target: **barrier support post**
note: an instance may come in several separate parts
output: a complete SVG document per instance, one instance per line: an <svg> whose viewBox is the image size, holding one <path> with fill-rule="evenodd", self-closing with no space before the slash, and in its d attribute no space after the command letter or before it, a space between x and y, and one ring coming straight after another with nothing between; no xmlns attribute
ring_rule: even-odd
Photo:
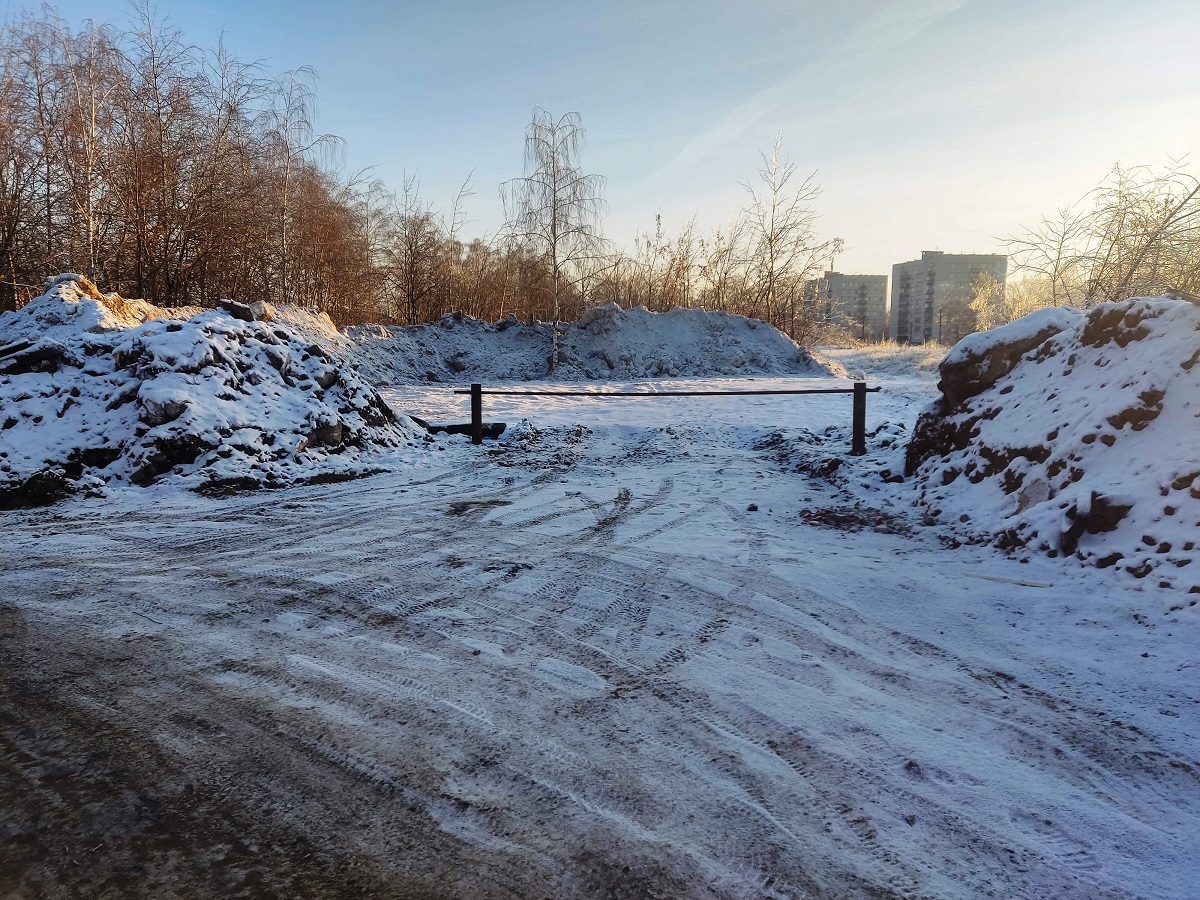
<svg viewBox="0 0 1200 900"><path fill-rule="evenodd" d="M853 390L853 410L852 443L851 456L857 456L866 455L866 402L867 386L865 382L855 382Z"/></svg>
<svg viewBox="0 0 1200 900"><path fill-rule="evenodd" d="M482 394L482 385L474 382L471 386L471 440L474 445L482 445L483 435Z"/></svg>

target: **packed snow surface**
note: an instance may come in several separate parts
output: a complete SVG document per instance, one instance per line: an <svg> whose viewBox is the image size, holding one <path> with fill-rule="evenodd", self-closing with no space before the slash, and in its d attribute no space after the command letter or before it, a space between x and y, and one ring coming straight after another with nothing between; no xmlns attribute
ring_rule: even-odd
<svg viewBox="0 0 1200 900"><path fill-rule="evenodd" d="M1175 592L1174 606L1196 606L1200 590L1200 306L1165 297L1103 304L1085 314L1071 310L1046 310L990 332L971 336L953 349L945 362L944 387L953 393L964 378L969 389L972 372L950 378L949 367L996 367L1008 347L1024 348L1038 334L1046 337L1013 360L1011 370L955 406L941 400L923 416L916 440L932 453L916 472L917 499L932 515L967 532L991 536L1007 547L1028 547L1056 555L1069 556L1163 584Z"/></svg>
<svg viewBox="0 0 1200 900"><path fill-rule="evenodd" d="M623 379L688 376L827 375L842 374L838 365L816 359L781 332L762 322L722 312L685 309L653 314L642 307L629 310L610 304L587 309L577 322L560 325L558 360L550 376L558 380ZM492 323L452 314L431 325L404 327L361 326L346 332L365 371L378 382L413 383L449 381L490 382L547 378L552 350L552 324L544 323L523 324L511 317Z"/></svg>
<svg viewBox="0 0 1200 900"><path fill-rule="evenodd" d="M1157 585L1034 555L1024 564L982 544L949 549L950 527L923 525L904 484L892 483L915 411L934 396L932 383L895 381L868 399L869 456L849 459L848 396L664 397L657 381L639 398L486 397L486 415L512 423L503 440L478 447L445 435L408 470L356 481L212 499L171 483L0 517L9 556L0 572L0 651L16 689L0 694L3 777L0 819L0 894L20 872L23 895L116 895L133 882L147 895L268 893L289 896L832 898L968 897L1193 900L1200 877L1200 725L1194 682L1200 639L1194 624L1164 611ZM447 386L406 386L387 392L393 405L461 421L465 401ZM690 378L680 385L719 390L741 382ZM778 377L757 385L782 388L813 383Z"/></svg>
<svg viewBox="0 0 1200 900"><path fill-rule="evenodd" d="M241 321L222 311L164 311L142 301L102 295L81 276L65 275L49 281L46 292L19 311L0 315L0 495L10 502L37 502L82 488L96 490L106 482L148 483L166 474L182 478L194 487L275 485L315 477L346 477L379 467L378 453L417 445L425 436L405 417L397 418L368 383L334 355L294 333L285 323Z"/></svg>

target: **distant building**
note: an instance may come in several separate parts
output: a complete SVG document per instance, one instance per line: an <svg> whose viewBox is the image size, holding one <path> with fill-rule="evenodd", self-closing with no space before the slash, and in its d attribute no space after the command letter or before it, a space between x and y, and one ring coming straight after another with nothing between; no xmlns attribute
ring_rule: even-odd
<svg viewBox="0 0 1200 900"><path fill-rule="evenodd" d="M893 265L889 329L891 340L912 344L943 340L943 335L956 339L960 336L958 322L950 320L970 297L971 283L982 273L989 273L1003 286L1006 277L1007 257L1003 255L951 254L938 251L923 251L920 259Z"/></svg>
<svg viewBox="0 0 1200 900"><path fill-rule="evenodd" d="M887 275L850 275L829 271L820 279L816 279L809 283L810 297L824 304L829 320L843 329L855 339L870 341L881 341L887 337Z"/></svg>

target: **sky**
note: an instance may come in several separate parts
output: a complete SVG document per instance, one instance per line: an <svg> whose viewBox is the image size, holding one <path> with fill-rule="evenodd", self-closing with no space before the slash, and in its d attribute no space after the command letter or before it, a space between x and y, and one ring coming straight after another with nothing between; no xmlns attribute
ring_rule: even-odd
<svg viewBox="0 0 1200 900"><path fill-rule="evenodd" d="M694 216L703 231L724 223L747 201L746 188L778 134L801 175L814 172L823 192L815 204L822 237L841 237L847 246L834 262L838 271L884 274L927 248L953 252L1004 252L1004 239L1083 195L1117 163L1157 165L1190 154L1191 171L1200 173L1200 59L1191 37L1200 33L1200 0L839 0L720 0L609 2L312 2L308 0L159 0L153 8L201 48L224 44L242 60L257 60L275 74L310 65L318 75L319 129L343 137L346 171L365 169L397 188L406 174L417 178L425 201L446 210L461 182L471 176L465 236L492 234L503 224L498 185L522 172L523 135L534 108L579 113L588 132L580 167L607 179L605 233L628 249L638 231L653 231L657 214L669 236ZM88 18L122 27L131 22L131 5L123 0L64 0L53 5L74 26ZM9 20L32 4L0 0L0 15Z"/></svg>

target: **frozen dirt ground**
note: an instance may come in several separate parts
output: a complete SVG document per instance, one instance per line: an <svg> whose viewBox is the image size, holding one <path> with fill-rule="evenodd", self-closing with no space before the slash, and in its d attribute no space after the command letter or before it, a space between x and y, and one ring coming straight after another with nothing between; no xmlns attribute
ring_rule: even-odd
<svg viewBox="0 0 1200 900"><path fill-rule="evenodd" d="M795 472L823 429L849 419L848 397L488 402L488 418L530 421L505 442L476 449L452 438L414 467L354 482L206 499L163 486L0 516L0 896L795 897L1193 898L1200 873L1193 842L1200 819L1196 621L1168 616L1162 591L1046 559L1010 560L985 547L947 548L939 531L917 524L900 486L868 490ZM895 378L869 401L870 426L911 419L930 386ZM461 400L442 388L396 388L395 407L434 419L461 418ZM826 454L849 442L844 431L824 437Z"/></svg>

